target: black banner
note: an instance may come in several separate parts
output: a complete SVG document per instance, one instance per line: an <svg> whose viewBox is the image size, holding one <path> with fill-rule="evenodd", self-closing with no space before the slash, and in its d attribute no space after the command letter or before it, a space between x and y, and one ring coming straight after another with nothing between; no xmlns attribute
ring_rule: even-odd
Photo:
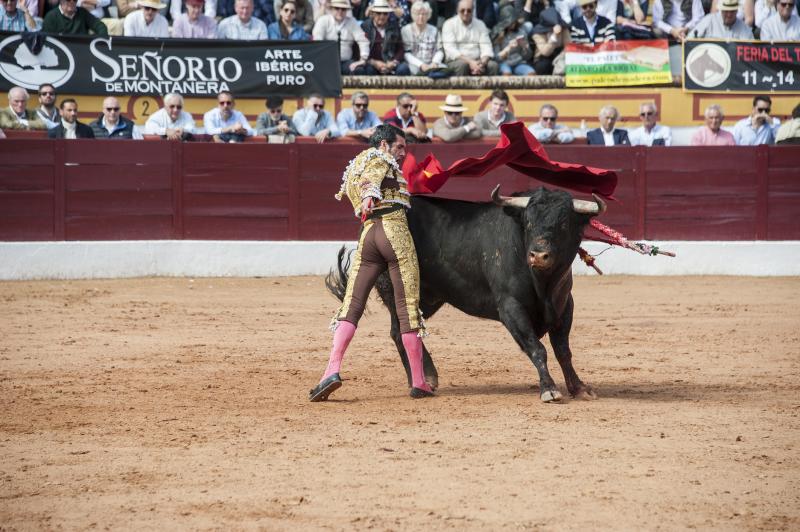
<svg viewBox="0 0 800 532"><path fill-rule="evenodd" d="M340 97L342 86L338 55L338 43L334 41L247 41L176 39L155 39L116 37L47 35L43 42L27 38L25 43L20 33L0 32L0 89L6 90L16 85L35 90L42 83L51 83L63 93L89 95L162 95L172 91L187 96L209 97L228 89L237 97L263 97L270 95L300 97L316 91L324 96Z"/></svg>
<svg viewBox="0 0 800 532"><path fill-rule="evenodd" d="M800 92L800 41L775 43L751 41L686 40L683 49L683 86L686 91L703 91L770 92Z"/></svg>

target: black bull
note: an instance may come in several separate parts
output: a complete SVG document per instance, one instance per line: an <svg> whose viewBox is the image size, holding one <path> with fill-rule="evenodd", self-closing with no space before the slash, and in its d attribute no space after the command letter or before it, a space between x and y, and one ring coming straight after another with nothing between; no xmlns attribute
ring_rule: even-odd
<svg viewBox="0 0 800 532"><path fill-rule="evenodd" d="M596 398L592 388L581 381L573 368L569 339L573 316L572 279L571 266L590 218L604 211L605 205L596 195L594 202L573 199L567 192L548 190L544 188L512 197L499 196L498 187L492 193L493 202L479 203L415 196L408 214L409 225L419 259L421 283L420 307L424 317L431 318L446 302L471 316L501 321L536 368L539 376L541 399L546 402L557 401L562 397L547 368L547 351L540 340L546 333L563 372L568 391L573 397ZM376 282L376 288L391 314L391 335L398 349L410 384L410 370L401 338L391 282L387 273L383 273ZM339 299L343 298L349 264L343 248L339 253L337 272L329 274L326 285ZM438 374L428 350L424 348L424 366L426 379L435 388L438 384Z"/></svg>

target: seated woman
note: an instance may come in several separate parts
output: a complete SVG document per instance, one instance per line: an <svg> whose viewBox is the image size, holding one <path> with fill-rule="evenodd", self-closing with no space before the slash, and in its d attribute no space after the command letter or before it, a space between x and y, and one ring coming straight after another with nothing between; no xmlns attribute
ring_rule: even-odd
<svg viewBox="0 0 800 532"><path fill-rule="evenodd" d="M505 4L501 9L499 22L492 30L493 44L495 57L499 64L500 73L505 76L516 75L536 75L535 70L529 63L533 56L533 50L527 34L522 28L525 18L522 14L517 15L513 4Z"/></svg>
<svg viewBox="0 0 800 532"><path fill-rule="evenodd" d="M538 75L565 75L565 45L570 42L568 26L563 22L554 8L547 8L540 13L539 23L533 28L533 40L535 44L535 49L533 61L533 67Z"/></svg>
<svg viewBox="0 0 800 532"><path fill-rule="evenodd" d="M311 36L306 31L303 26L296 22L297 4L292 0L285 0L279 11L279 20L270 24L267 28L267 36L269 40L310 40Z"/></svg>
<svg viewBox="0 0 800 532"><path fill-rule="evenodd" d="M444 54L437 27L428 23L432 13L432 9L426 1L416 1L411 8L411 14L413 22L402 27L401 34L405 52L405 60L408 64L412 75L430 75L444 71L446 67L443 62Z"/></svg>

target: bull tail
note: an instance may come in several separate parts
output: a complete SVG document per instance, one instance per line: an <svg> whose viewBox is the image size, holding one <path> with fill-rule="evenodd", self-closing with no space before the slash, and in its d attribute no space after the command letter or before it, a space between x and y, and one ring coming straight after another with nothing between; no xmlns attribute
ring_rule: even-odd
<svg viewBox="0 0 800 532"><path fill-rule="evenodd" d="M344 300L348 279L348 272L350 268L353 250L347 252L344 244L338 251L336 267L330 270L325 279L325 285L329 292L331 293L340 301Z"/></svg>

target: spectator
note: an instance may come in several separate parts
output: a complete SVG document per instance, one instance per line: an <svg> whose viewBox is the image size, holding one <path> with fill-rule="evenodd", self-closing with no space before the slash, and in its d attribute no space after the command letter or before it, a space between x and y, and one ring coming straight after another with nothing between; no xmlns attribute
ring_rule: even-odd
<svg viewBox="0 0 800 532"><path fill-rule="evenodd" d="M144 133L148 135L157 135L169 140L192 140L195 129L195 122L191 114L183 110L184 104L184 99L180 94L174 93L170 93L165 95L163 100L164 106L149 117L145 124Z"/></svg>
<svg viewBox="0 0 800 532"><path fill-rule="evenodd" d="M359 24L353 17L346 15L351 6L349 0L331 0L330 5L333 15L322 15L313 27L313 40L327 40L340 41L340 51L341 71L343 75L363 74L369 52L369 42ZM353 60L353 54L354 42L358 45L360 56L358 60Z"/></svg>
<svg viewBox="0 0 800 532"><path fill-rule="evenodd" d="M56 126L60 121L60 116L58 108L55 104L56 100L56 91L54 85L47 83L39 85L38 96L40 106L36 109L36 113L47 125L48 129Z"/></svg>
<svg viewBox="0 0 800 532"><path fill-rule="evenodd" d="M213 39L217 39L217 23L215 18L202 13L204 4L204 0L186 0L186 12L181 14L174 20L172 33L174 38Z"/></svg>
<svg viewBox="0 0 800 532"><path fill-rule="evenodd" d="M800 18L795 11L795 6L796 0L777 0L777 13L765 21L761 27L760 38L765 41L795 41L800 40Z"/></svg>
<svg viewBox="0 0 800 532"><path fill-rule="evenodd" d="M495 57L499 64L499 71L503 76L520 75L534 75L536 70L528 63L533 57L533 51L528 39L528 35L521 27L525 18L516 14L513 4L508 3L501 8L499 20L497 24L492 30Z"/></svg>
<svg viewBox="0 0 800 532"><path fill-rule="evenodd" d="M0 31L21 32L37 31L40 27L31 14L25 1L11 0L4 0L4 9L0 15Z"/></svg>
<svg viewBox="0 0 800 532"><path fill-rule="evenodd" d="M619 117L619 112L616 107L609 105L602 107L599 113L599 117L600 127L587 132L587 144L604 146L627 145L631 144L628 136L628 132L624 129L616 129L615 125Z"/></svg>
<svg viewBox="0 0 800 532"><path fill-rule="evenodd" d="M296 12L295 15L295 19L303 28L306 33L311 34L315 24L314 13L314 9L308 0L294 0ZM280 13L283 3L287 0L274 0L274 13L275 21L280 20Z"/></svg>
<svg viewBox="0 0 800 532"><path fill-rule="evenodd" d="M614 22L605 17L596 14L597 0L579 0L582 16L573 20L570 29L570 40L575 43L592 45L615 40L616 38Z"/></svg>
<svg viewBox="0 0 800 532"><path fill-rule="evenodd" d="M551 6L551 2L548 0L515 0L514 3L516 9L521 11L526 20L525 27L531 28L540 22L540 14L546 9Z"/></svg>
<svg viewBox="0 0 800 532"><path fill-rule="evenodd" d="M691 146L735 146L735 140L732 134L722 129L721 127L724 117L722 109L719 105L711 104L705 110L705 125L700 127L693 135L691 141Z"/></svg>
<svg viewBox="0 0 800 532"><path fill-rule="evenodd" d="M60 120L58 125L48 131L48 138L59 139L94 138L94 134L91 127L78 121L77 122L78 108L76 100L68 98L61 101L60 108Z"/></svg>
<svg viewBox="0 0 800 532"><path fill-rule="evenodd" d="M253 9L252 16L268 25L278 20L276 13L279 10L272 0L253 0ZM216 9L216 19L221 19L236 15L236 5L235 0L219 0Z"/></svg>
<svg viewBox="0 0 800 532"><path fill-rule="evenodd" d="M533 29L533 39L535 46L533 61L533 67L538 75L565 75L565 48L570 36L568 31L564 31L564 27L556 9L548 8L542 11L538 22Z"/></svg>
<svg viewBox="0 0 800 532"><path fill-rule="evenodd" d="M108 32L106 27L101 20L89 13L85 8L77 7L76 0L59 0L58 9L53 9L46 14L42 26L42 31L46 33L59 34L71 34L88 35L90 30L96 34L102 36L107 36Z"/></svg>
<svg viewBox="0 0 800 532"><path fill-rule="evenodd" d="M771 108L771 97L764 95L758 95L754 97L751 115L740 120L734 127L733 133L736 145L746 145L750 146L764 144L771 145L775 143L775 138L772 120L770 116Z"/></svg>
<svg viewBox="0 0 800 532"><path fill-rule="evenodd" d="M361 26L369 42L369 53L365 70L366 75L390 75L403 76L411 74L408 65L403 61L404 51L399 25L389 23L389 14L391 10L387 0L376 0L371 7L371 18L364 21Z"/></svg>
<svg viewBox="0 0 800 532"><path fill-rule="evenodd" d="M755 15L754 14L755 25L757 28L761 28L764 22L777 12L777 4L778 0L757 0L754 7Z"/></svg>
<svg viewBox="0 0 800 532"><path fill-rule="evenodd" d="M558 111L556 107L550 104L544 104L540 109L540 118L539 122L530 126L529 130L536 138L540 142L544 144L556 143L561 144L565 144L572 143L575 138L574 134L570 128L562 124L557 124Z"/></svg>
<svg viewBox="0 0 800 532"><path fill-rule="evenodd" d="M800 104L797 104L793 110L792 115L792 120L787 121L782 125L781 125L776 134L776 144L800 144Z"/></svg>
<svg viewBox="0 0 800 532"><path fill-rule="evenodd" d="M737 12L739 4L739 0L721 0L718 12L714 12L704 16L690 33L691 37L705 39L711 38L741 40L753 40L753 35L752 30L743 22L737 18Z"/></svg>
<svg viewBox="0 0 800 532"><path fill-rule="evenodd" d="M460 95L454 94L448 94L445 101L445 105L439 107L445 112L445 116L437 120L433 126L433 137L442 139L445 142L456 142L465 139L477 139L481 137L481 130L476 123L462 114L469 109L462 105L462 99Z"/></svg>
<svg viewBox="0 0 800 532"><path fill-rule="evenodd" d="M689 31L693 29L699 22L704 15L704 11L702 5L701 0L654 0L653 9L653 24L656 30L673 41L683 42L687 36Z"/></svg>
<svg viewBox="0 0 800 532"><path fill-rule="evenodd" d="M236 14L223 19L219 24L217 30L217 35L219 39L241 40L267 40L267 35L266 24L253 16L253 0L235 0L235 8Z"/></svg>
<svg viewBox="0 0 800 532"><path fill-rule="evenodd" d="M651 39L655 39L655 35L653 31L652 26L647 23L647 14L649 7L649 0L619 0L615 19L617 36L617 40Z"/></svg>
<svg viewBox="0 0 800 532"><path fill-rule="evenodd" d="M27 110L27 103L29 99L29 94L23 87L13 86L8 93L9 108L0 109L0 129L11 130L43 130L47 129L47 125L39 116L35 111Z"/></svg>
<svg viewBox="0 0 800 532"><path fill-rule="evenodd" d="M747 27L752 28L755 21L755 4L754 0L740 0L737 9L737 17L740 21L744 22ZM712 0L710 10L707 12L714 13L720 11L721 0Z"/></svg>
<svg viewBox="0 0 800 532"><path fill-rule="evenodd" d="M409 0L387 0L387 4L390 9L389 14L389 24L396 24L399 28L411 23L411 5ZM370 0L365 12L365 16L371 16L375 0Z"/></svg>
<svg viewBox="0 0 800 532"><path fill-rule="evenodd" d="M458 4L457 15L445 21L442 28L442 38L446 64L456 76L477 75L496 75L499 69L498 64L493 60L494 54L488 30L485 24L480 20L473 17L473 0L459 0Z"/></svg>
<svg viewBox="0 0 800 532"><path fill-rule="evenodd" d="M35 19L40 16L39 9L39 0L22 0L25 4L26 9L31 16ZM57 1L53 2L57 4Z"/></svg>
<svg viewBox="0 0 800 532"><path fill-rule="evenodd" d="M409 92L402 92L397 96L395 108L387 112L382 118L385 123L392 125L405 132L407 141L412 142L428 142L426 120L424 115L418 111L416 100Z"/></svg>
<svg viewBox="0 0 800 532"><path fill-rule="evenodd" d="M405 57L412 75L423 75L431 73L444 71L446 67L443 62L444 54L438 30L435 26L428 24L432 13L431 5L424 0L419 0L414 2L411 8L411 15L413 22L404 26L401 30L401 36L404 45Z"/></svg>
<svg viewBox="0 0 800 532"><path fill-rule="evenodd" d="M174 35L174 24L184 13L188 13L189 2L186 0L168 0L169 8L169 17L173 24L173 37ZM200 13L216 21L218 5L218 0L207 0L199 4L201 8ZM230 14L234 14L233 7L233 0L231 0L230 10ZM271 0L270 1L270 14L272 11ZM255 12L257 17L258 10L256 6ZM220 0L219 3L222 4L225 0ZM118 2L121 0L111 0ZM200 37L204 39L209 37Z"/></svg>
<svg viewBox="0 0 800 532"><path fill-rule="evenodd" d="M319 93L313 93L307 98L305 108L297 110L293 116L293 120L300 135L307 136L314 136L318 143L323 143L329 138L334 138L342 136L331 114L324 109L324 99Z"/></svg>
<svg viewBox="0 0 800 532"><path fill-rule="evenodd" d="M516 121L514 114L508 110L509 102L509 98L506 92L500 89L496 89L491 94L488 109L476 114L475 121L483 137L496 137L500 135L500 125Z"/></svg>
<svg viewBox="0 0 800 532"><path fill-rule="evenodd" d="M94 16L102 21L106 27L109 35L119 36L123 36L123 21L109 16L108 9L112 4L112 0L78 0L77 5L86 9Z"/></svg>
<svg viewBox="0 0 800 532"><path fill-rule="evenodd" d="M368 109L369 103L369 97L364 91L356 91L351 97L352 107L340 111L337 117L337 125L339 130L343 136L355 137L361 140L368 140L375 131L375 128L382 123L376 114Z"/></svg>
<svg viewBox="0 0 800 532"><path fill-rule="evenodd" d="M103 113L94 121L89 124L93 131L94 137L100 139L141 139L142 135L136 130L132 121L121 115L120 110L121 109L119 101L114 97L106 97L103 102Z"/></svg>
<svg viewBox="0 0 800 532"><path fill-rule="evenodd" d="M265 105L268 111L259 115L256 124L256 134L266 136L269 143L277 143L282 144L289 143L293 143L299 134L291 118L282 112L283 98L275 96L271 96L266 99Z"/></svg>
<svg viewBox="0 0 800 532"><path fill-rule="evenodd" d="M577 19L581 18L581 12L579 0L560 0L553 3L555 8L559 13L563 21L570 25L574 23ZM596 15L603 17L613 22L615 21L618 9L618 0L597 0L597 5L595 9Z"/></svg>
<svg viewBox="0 0 800 532"><path fill-rule="evenodd" d="M657 124L658 111L655 102L647 102L640 105L640 118L642 122L642 126L629 133L630 143L634 146L638 145L651 146L671 146L671 131L669 127Z"/></svg>
<svg viewBox="0 0 800 532"><path fill-rule="evenodd" d="M267 35L270 40L310 40L311 37L300 24L295 21L296 10L297 10L295 2L291 0L286 0L281 8L279 20L269 25L267 29Z"/></svg>
<svg viewBox="0 0 800 532"><path fill-rule="evenodd" d="M206 134L211 135L215 143L238 143L242 142L249 136L253 136L255 132L249 124L245 116L239 111L235 109L235 101L231 92L227 91L220 91L217 96L218 106L205 113L203 121Z"/></svg>
<svg viewBox="0 0 800 532"><path fill-rule="evenodd" d="M165 17L157 11L167 8L166 4L160 3L160 0L138 0L139 10L133 12L126 16L124 22L124 35L130 37L144 37L165 38L169 38L169 25Z"/></svg>

